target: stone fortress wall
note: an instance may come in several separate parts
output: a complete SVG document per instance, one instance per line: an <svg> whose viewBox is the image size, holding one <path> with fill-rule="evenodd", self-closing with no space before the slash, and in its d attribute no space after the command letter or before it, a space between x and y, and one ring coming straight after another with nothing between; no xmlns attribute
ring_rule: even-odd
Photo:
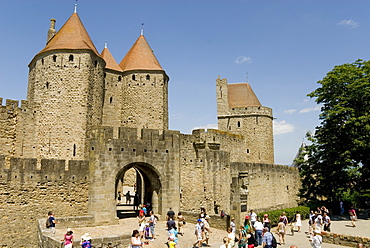
<svg viewBox="0 0 370 248"><path fill-rule="evenodd" d="M87 211L89 171L88 161L68 161L66 166L66 160L59 160L41 159L41 167L38 168L37 159L20 158L0 156L0 209L2 218L0 218L0 225L6 230L0 242L0 246L5 247L38 247L37 219L46 217L49 210L55 211L56 216L73 216L86 215Z"/></svg>

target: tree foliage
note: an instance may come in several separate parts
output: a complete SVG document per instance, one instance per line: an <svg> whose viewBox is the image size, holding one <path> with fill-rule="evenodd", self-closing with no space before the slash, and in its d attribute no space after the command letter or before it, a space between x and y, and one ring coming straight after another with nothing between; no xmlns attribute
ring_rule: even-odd
<svg viewBox="0 0 370 248"><path fill-rule="evenodd" d="M322 105L320 117L321 123L315 130L314 134L308 133L307 136L312 143L303 148L301 155L296 162L300 170L303 187L301 194L305 198L314 200L324 198L331 200L339 200L345 192L360 192L369 188L370 166L370 61L357 60L353 63L336 66L322 80L318 82L321 86L307 96L315 99L318 104Z"/></svg>

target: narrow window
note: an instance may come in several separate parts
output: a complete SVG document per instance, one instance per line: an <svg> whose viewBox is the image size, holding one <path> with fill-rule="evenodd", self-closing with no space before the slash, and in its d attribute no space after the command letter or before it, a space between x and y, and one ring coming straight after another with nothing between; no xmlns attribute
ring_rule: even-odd
<svg viewBox="0 0 370 248"><path fill-rule="evenodd" d="M53 62L57 62L56 61L57 56L55 54L53 57Z"/></svg>
<svg viewBox="0 0 370 248"><path fill-rule="evenodd" d="M134 80L136 80L136 76L134 75L132 75L132 80L136 81Z"/></svg>
<svg viewBox="0 0 370 248"><path fill-rule="evenodd" d="M118 82L121 82L122 79L120 75L118 78Z"/></svg>
<svg viewBox="0 0 370 248"><path fill-rule="evenodd" d="M146 80L150 80L150 75L148 75L150 74L146 75Z"/></svg>
<svg viewBox="0 0 370 248"><path fill-rule="evenodd" d="M113 98L111 96L110 99L110 103L112 103Z"/></svg>
<svg viewBox="0 0 370 248"><path fill-rule="evenodd" d="M69 56L69 61L72 62L73 62L74 58L74 56L72 55Z"/></svg>
<svg viewBox="0 0 370 248"><path fill-rule="evenodd" d="M95 60L94 65L96 68L98 64L97 60Z"/></svg>
<svg viewBox="0 0 370 248"><path fill-rule="evenodd" d="M246 151L248 154L250 152L248 148Z"/></svg>
<svg viewBox="0 0 370 248"><path fill-rule="evenodd" d="M73 148L73 156L76 156L76 145L74 143Z"/></svg>
<svg viewBox="0 0 370 248"><path fill-rule="evenodd" d="M222 86L220 86L220 96L222 99Z"/></svg>
<svg viewBox="0 0 370 248"><path fill-rule="evenodd" d="M240 127L240 121L238 121L237 126Z"/></svg>
<svg viewBox="0 0 370 248"><path fill-rule="evenodd" d="M104 71L104 78L106 78L106 73Z"/></svg>
<svg viewBox="0 0 370 248"><path fill-rule="evenodd" d="M42 61L42 65L44 65L44 59L42 57L41 63Z"/></svg>
<svg viewBox="0 0 370 248"><path fill-rule="evenodd" d="M46 83L46 88L49 89L49 82Z"/></svg>

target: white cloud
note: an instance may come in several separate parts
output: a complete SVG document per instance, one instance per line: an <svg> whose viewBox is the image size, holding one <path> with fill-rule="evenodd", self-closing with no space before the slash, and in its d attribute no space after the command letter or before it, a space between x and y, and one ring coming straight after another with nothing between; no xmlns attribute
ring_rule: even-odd
<svg viewBox="0 0 370 248"><path fill-rule="evenodd" d="M273 123L274 135L279 135L281 134L293 132L295 130L295 126L291 124L286 122L285 120L279 121L274 120Z"/></svg>
<svg viewBox="0 0 370 248"><path fill-rule="evenodd" d="M192 128L192 130L199 129L218 129L218 125L216 124L208 124L204 126L200 126Z"/></svg>
<svg viewBox="0 0 370 248"><path fill-rule="evenodd" d="M343 20L341 21L336 25L346 26L353 27L351 28L356 28L358 25L359 24L355 21L351 19L347 20Z"/></svg>
<svg viewBox="0 0 370 248"><path fill-rule="evenodd" d="M287 110L284 110L284 114L292 114L297 110L295 109L291 109Z"/></svg>
<svg viewBox="0 0 370 248"><path fill-rule="evenodd" d="M300 114L304 113L308 113L313 111L317 111L321 110L321 106L315 106L317 107L305 108L299 111Z"/></svg>
<svg viewBox="0 0 370 248"><path fill-rule="evenodd" d="M238 64L245 63L243 62L251 63L252 59L250 57L240 56L234 61L234 62Z"/></svg>

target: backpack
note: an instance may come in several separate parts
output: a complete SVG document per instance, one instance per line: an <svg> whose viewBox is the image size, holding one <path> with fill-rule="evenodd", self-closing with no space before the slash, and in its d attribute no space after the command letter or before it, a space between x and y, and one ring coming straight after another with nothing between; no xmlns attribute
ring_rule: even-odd
<svg viewBox="0 0 370 248"><path fill-rule="evenodd" d="M46 228L50 228L51 224L49 216L46 220L46 224L45 222Z"/></svg>
<svg viewBox="0 0 370 248"><path fill-rule="evenodd" d="M271 234L272 236L272 242L271 246L273 247L277 247L277 242L273 234Z"/></svg>

